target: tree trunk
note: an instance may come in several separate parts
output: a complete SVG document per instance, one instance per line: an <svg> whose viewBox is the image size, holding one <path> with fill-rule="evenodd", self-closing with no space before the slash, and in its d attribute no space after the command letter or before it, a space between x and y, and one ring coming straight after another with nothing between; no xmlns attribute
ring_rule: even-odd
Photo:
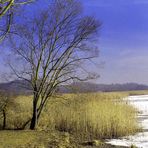
<svg viewBox="0 0 148 148"><path fill-rule="evenodd" d="M31 121L30 128L32 130L36 129L37 125L37 103L36 99L34 99L33 104L33 112Z"/></svg>
<svg viewBox="0 0 148 148"><path fill-rule="evenodd" d="M4 109L3 112L3 131L6 127L6 113Z"/></svg>

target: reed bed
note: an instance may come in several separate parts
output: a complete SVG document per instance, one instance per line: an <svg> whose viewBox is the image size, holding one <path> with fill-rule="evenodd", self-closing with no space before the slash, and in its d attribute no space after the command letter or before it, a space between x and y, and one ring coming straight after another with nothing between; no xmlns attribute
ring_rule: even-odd
<svg viewBox="0 0 148 148"><path fill-rule="evenodd" d="M72 133L81 139L108 138L113 138L133 134L138 130L138 128L136 120L136 113L135 109L131 106L121 101L121 99L125 97L125 95L118 93L104 93L106 94L100 93L94 93L90 94L86 94L68 95L63 97L67 99L60 99L62 98L57 99L54 104L50 106L52 104L47 104L49 105L47 110L49 119L49 125L53 125L55 129L67 132ZM47 120L47 117L42 117Z"/></svg>
<svg viewBox="0 0 148 148"><path fill-rule="evenodd" d="M96 138L98 139L113 138L133 134L137 131L139 127L138 127L136 119L136 113L135 109L131 106L121 101L127 94L121 93L89 93L87 94L68 94L60 95L60 97L54 97L50 99L39 121L38 129L43 130L57 130L70 133L74 135L80 139L88 139L88 140ZM29 96L20 96L14 99L15 105L8 108L7 113L7 128L18 128L22 126L26 120L30 118L32 109L31 104L32 104L31 100L32 96L28 97Z"/></svg>

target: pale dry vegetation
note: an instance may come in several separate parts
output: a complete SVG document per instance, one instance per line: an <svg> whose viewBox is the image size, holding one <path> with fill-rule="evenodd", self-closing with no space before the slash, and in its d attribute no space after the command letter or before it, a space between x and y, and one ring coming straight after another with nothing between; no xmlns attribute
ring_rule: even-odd
<svg viewBox="0 0 148 148"><path fill-rule="evenodd" d="M79 137L79 140L86 139L90 140L96 138L100 139L105 138L109 138L118 137L135 133L138 129L135 116L136 114L135 110L130 106L117 100L127 96L123 93L89 93L87 94L74 94L60 95L60 97L53 97L48 103L42 115L38 125L38 129L43 130L57 130L61 131L68 132ZM21 96L14 98L14 102L16 102L16 105L9 108L7 112L7 129L14 128L21 128L26 121L31 117L31 97L24 96Z"/></svg>
<svg viewBox="0 0 148 148"><path fill-rule="evenodd" d="M68 97L70 98L66 100L60 105L58 104L62 102L58 102L57 104L54 104L54 108L50 110L48 115L50 116L50 122L52 122L56 129L76 134L79 138L83 139L104 138L109 138L118 137L135 133L138 128L137 125L135 118L136 113L134 109L126 104L117 101L120 97L124 97L124 95L117 94L113 93L105 94L99 94L95 93L97 94L88 94L72 95Z"/></svg>

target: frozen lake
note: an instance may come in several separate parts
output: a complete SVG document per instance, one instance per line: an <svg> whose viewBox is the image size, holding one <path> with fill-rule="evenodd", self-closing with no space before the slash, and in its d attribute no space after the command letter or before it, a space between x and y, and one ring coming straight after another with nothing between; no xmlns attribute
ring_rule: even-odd
<svg viewBox="0 0 148 148"><path fill-rule="evenodd" d="M139 96L131 96L126 99L127 101L128 99L129 104L133 105L133 106L139 110L138 119L138 121L139 123L141 127L142 125L143 131L142 133L138 133L133 136L124 137L120 139L113 139L108 141L107 143L114 145L123 146L131 146L132 144L138 147L139 148L148 148L148 95L143 95Z"/></svg>

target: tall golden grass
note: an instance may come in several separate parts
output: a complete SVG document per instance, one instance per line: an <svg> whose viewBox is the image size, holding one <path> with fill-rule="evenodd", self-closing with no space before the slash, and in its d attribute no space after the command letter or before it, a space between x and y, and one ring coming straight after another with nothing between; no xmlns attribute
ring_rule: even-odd
<svg viewBox="0 0 148 148"><path fill-rule="evenodd" d="M121 101L117 101L125 97L126 95L122 93L89 93L87 94L73 94L61 95L60 97L52 98L48 103L39 121L38 129L51 130L57 130L71 133L82 139L106 138L110 138L123 136L135 133L138 129L138 128L135 116L137 115L135 109ZM26 96L20 96L15 99L16 105L9 108L7 112L7 128L18 128L22 126L26 120L31 117L32 106L31 97Z"/></svg>
<svg viewBox="0 0 148 148"><path fill-rule="evenodd" d="M104 93L106 94L100 93L88 93L90 94L68 95L65 97L68 99L63 99L61 102L61 99L57 100L55 104L51 107L49 103L49 105L47 110L49 119L49 123L55 127L53 128L55 128L61 131L64 131L72 133L83 139L104 138L110 138L123 136L135 133L136 132L138 128L135 116L136 116L136 113L134 108L120 101L117 100L125 97L125 95L124 94L116 93ZM47 120L47 117L44 118Z"/></svg>

